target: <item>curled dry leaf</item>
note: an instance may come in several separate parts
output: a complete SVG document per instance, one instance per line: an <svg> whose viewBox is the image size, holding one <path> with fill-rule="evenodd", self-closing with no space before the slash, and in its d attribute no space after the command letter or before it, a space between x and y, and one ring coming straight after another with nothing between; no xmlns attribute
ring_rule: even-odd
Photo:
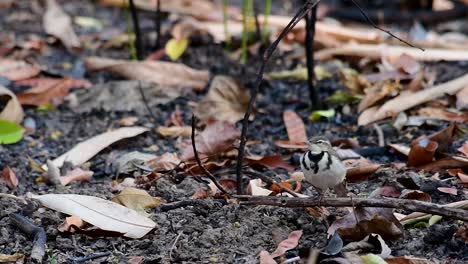
<svg viewBox="0 0 468 264"><path fill-rule="evenodd" d="M376 172L380 167L382 165L371 162L367 159L361 157L360 159L356 160L346 160L345 163L347 167L346 179L350 182L357 182L362 181L366 179Z"/></svg>
<svg viewBox="0 0 468 264"><path fill-rule="evenodd" d="M88 170L84 170L80 168L76 168L72 170L67 172L66 175L62 176L59 178L60 182L63 186L65 186L72 182L90 181L94 172Z"/></svg>
<svg viewBox="0 0 468 264"><path fill-rule="evenodd" d="M15 188L18 184L18 180L15 173L14 172L9 166L5 166L2 172L1 178L10 189L11 189Z"/></svg>
<svg viewBox="0 0 468 264"><path fill-rule="evenodd" d="M162 198L158 197L153 197L144 190L139 189L130 187L126 187L128 188L123 189L119 194L112 198L112 201L119 204L124 205L125 207L133 209L145 215L149 215L143 210L149 208L154 208L165 202Z"/></svg>
<svg viewBox="0 0 468 264"><path fill-rule="evenodd" d="M358 106L358 112L361 113L361 112L387 97L393 95L398 92L401 88L399 81L387 81L378 83L367 89L365 89L365 96L360 102Z"/></svg>
<svg viewBox="0 0 468 264"><path fill-rule="evenodd" d="M431 202L431 200L432 200L430 195L424 192L417 190L405 190L401 193L400 198L402 199L406 199L417 200L427 202Z"/></svg>
<svg viewBox="0 0 468 264"><path fill-rule="evenodd" d="M240 131L236 128L234 124L224 121L215 121L215 122L208 124L204 131L195 137L195 141L197 150L201 159L211 156L219 154L233 148L232 144L240 137ZM183 161L188 161L194 159L194 154L193 149L191 144L183 148L182 154L180 158Z"/></svg>
<svg viewBox="0 0 468 264"><path fill-rule="evenodd" d="M68 95L70 90L74 88L88 87L92 84L85 80L81 80L70 78L65 78L61 79L53 79L42 81L37 81L38 85L19 94L18 95L18 99L22 105L33 105L37 106L49 104L52 104L56 106L62 104L64 97ZM31 83L37 82L34 79Z"/></svg>
<svg viewBox="0 0 468 264"><path fill-rule="evenodd" d="M47 194L45 195L32 195L31 198L38 200L45 206L49 208L69 215L74 215L79 217L88 223L104 230L122 233L127 237L136 239L142 237L152 230L157 225L152 220L139 214L140 213L116 203L102 199L97 197L72 194Z"/></svg>
<svg viewBox="0 0 468 264"><path fill-rule="evenodd" d="M393 214L393 210L389 208L379 208L357 207L354 211L356 215L352 212L337 220L332 224L328 230L328 234L332 234L337 231L344 240L351 240L355 241L360 240L373 233L378 234L385 240L395 240L400 238L403 234L403 227ZM356 218L358 219L359 223L356 223Z"/></svg>
<svg viewBox="0 0 468 264"><path fill-rule="evenodd" d="M79 40L76 34L73 29L72 21L69 15L64 12L63 10L55 0L46 0L46 10L43 17L43 25L46 33L51 35L59 39L64 45L67 49L71 50L74 48L79 48L81 45Z"/></svg>
<svg viewBox="0 0 468 264"><path fill-rule="evenodd" d="M437 190L443 193L451 194L452 195L456 195L458 194L458 190L456 188L444 187L438 187Z"/></svg>
<svg viewBox="0 0 468 264"><path fill-rule="evenodd" d="M394 68L395 69L408 74L413 75L417 73L421 70L421 66L419 62L417 61L411 56L405 53L403 53L394 60L390 58L389 62Z"/></svg>
<svg viewBox="0 0 468 264"><path fill-rule="evenodd" d="M454 123L452 123L447 127L445 128L440 131L435 133L428 136L429 139L438 143L438 151L447 152L450 150L449 148L452 144L456 135L459 130L458 126Z"/></svg>
<svg viewBox="0 0 468 264"><path fill-rule="evenodd" d="M297 230L290 233L287 239L280 242L277 248L271 255L274 258L281 256L287 251L296 248L303 233L303 231L301 230Z"/></svg>
<svg viewBox="0 0 468 264"><path fill-rule="evenodd" d="M100 134L78 144L68 151L52 161L55 166L61 167L65 161L71 162L74 166L78 166L87 161L103 149L115 142L125 138L133 137L148 131L148 129L143 127L125 127L111 131ZM44 165L41 167L45 170L48 168Z"/></svg>
<svg viewBox="0 0 468 264"><path fill-rule="evenodd" d="M467 110L468 108L468 85L456 94L457 99L456 104L456 108L459 110Z"/></svg>
<svg viewBox="0 0 468 264"><path fill-rule="evenodd" d="M181 161L176 153L171 153L167 152L162 155L153 159L146 161L145 164L154 171L167 171L175 169L180 163Z"/></svg>
<svg viewBox="0 0 468 264"><path fill-rule="evenodd" d="M185 65L177 63L158 61L138 61L118 60L96 57L89 57L84 60L87 71L108 71L122 76L127 79L144 81L158 84L162 86L192 88L199 91L204 89L209 79L209 72L204 70L196 70Z"/></svg>
<svg viewBox="0 0 468 264"><path fill-rule="evenodd" d="M427 138L421 138L421 139L417 141L412 143L412 146L408 156L408 165L416 167L419 166L432 162L434 158L434 155L438 147L438 143Z"/></svg>
<svg viewBox="0 0 468 264"><path fill-rule="evenodd" d="M24 80L36 76L41 72L40 68L22 61L9 59L0 59L0 75L7 78L12 81Z"/></svg>
<svg viewBox="0 0 468 264"><path fill-rule="evenodd" d="M283 121L285 125L287 132L289 140L295 142L307 142L307 136L304 123L301 117L295 112L291 110L288 110L283 113Z"/></svg>
<svg viewBox="0 0 468 264"><path fill-rule="evenodd" d="M263 187L265 185L261 179L254 179L249 181L249 184L247 188L247 193L251 194L253 196L267 196L271 194L273 192Z"/></svg>
<svg viewBox="0 0 468 264"><path fill-rule="evenodd" d="M71 232L73 233L75 231L74 226L79 228L83 227L85 223L84 222L80 217L76 216L71 216L66 218L64 222L64 223L57 228L60 232Z"/></svg>
<svg viewBox="0 0 468 264"><path fill-rule="evenodd" d="M161 126L157 128L157 132L163 136L166 137L177 137L182 136L186 137L191 135L191 127L189 126L173 126L169 127Z"/></svg>
<svg viewBox="0 0 468 264"><path fill-rule="evenodd" d="M21 123L24 117L24 113L20 103L14 93L12 92L8 89L0 85L0 103L4 104L5 105L3 109L0 109L0 119L2 119L10 121L18 124Z"/></svg>
<svg viewBox="0 0 468 264"><path fill-rule="evenodd" d="M239 82L230 76L219 75L214 77L211 84L207 95L196 105L195 112L198 117L203 120L211 120L209 119L226 121L234 123L242 119L247 108L250 97L250 93L245 87L241 86Z"/></svg>

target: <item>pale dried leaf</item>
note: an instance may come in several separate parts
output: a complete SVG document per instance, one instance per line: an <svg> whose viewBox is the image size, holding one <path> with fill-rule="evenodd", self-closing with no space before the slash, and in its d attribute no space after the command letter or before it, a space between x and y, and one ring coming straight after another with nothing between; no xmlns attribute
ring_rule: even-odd
<svg viewBox="0 0 468 264"><path fill-rule="evenodd" d="M61 232L72 232L72 233L76 230L71 226L75 226L79 228L83 227L85 223L84 222L80 217L76 216L69 216L71 217L66 217L65 221L57 229Z"/></svg>
<svg viewBox="0 0 468 264"><path fill-rule="evenodd" d="M79 48L81 45L79 40L73 29L72 21L69 15L64 12L63 10L55 0L46 0L46 11L43 17L43 26L47 34L49 34L59 39L64 45L67 49L71 50L74 48Z"/></svg>
<svg viewBox="0 0 468 264"><path fill-rule="evenodd" d="M39 74L41 70L37 67L33 65L27 63L23 61L8 59L0 59L0 75L7 78L12 81L24 80L35 76Z"/></svg>
<svg viewBox="0 0 468 264"><path fill-rule="evenodd" d="M173 126L169 127L161 126L157 128L157 132L163 136L166 137L177 137L182 136L186 137L191 135L191 130L193 129L189 126Z"/></svg>
<svg viewBox="0 0 468 264"><path fill-rule="evenodd" d="M65 186L72 182L79 182L84 181L88 182L91 180L92 176L94 173L93 171L85 170L84 170L80 168L76 168L72 170L67 172L65 176L60 177L60 183L64 186Z"/></svg>
<svg viewBox="0 0 468 264"><path fill-rule="evenodd" d="M290 233L287 239L280 242L277 248L271 255L273 258L281 256L287 251L295 248L298 244L303 232L302 230L297 230Z"/></svg>
<svg viewBox="0 0 468 264"><path fill-rule="evenodd" d="M0 110L0 119L4 119L18 124L22 122L24 115L23 109L17 98L13 92L12 92L8 89L0 85L0 98L6 97L7 98L5 107L4 108Z"/></svg>
<svg viewBox="0 0 468 264"><path fill-rule="evenodd" d="M104 230L122 233L127 237L136 239L142 237L155 228L156 223L133 210L113 202L96 197L83 195L69 194L48 194L44 195L32 195L32 198L40 201L45 206L51 209L70 215L78 216L86 222L97 227Z"/></svg>
<svg viewBox="0 0 468 264"><path fill-rule="evenodd" d="M260 264L277 264L277 263L273 258L266 250L262 250L259 255L259 258Z"/></svg>
<svg viewBox="0 0 468 264"><path fill-rule="evenodd" d="M200 119L205 120L211 119L216 120L226 121L234 123L242 119L247 108L250 97L249 91L244 87L240 85L240 83L230 76L219 75L214 77L210 86L208 94L196 105L195 112Z"/></svg>
<svg viewBox="0 0 468 264"><path fill-rule="evenodd" d="M5 166L2 172L1 178L10 189L11 189L15 188L18 184L18 180L15 173L14 172L9 166Z"/></svg>
<svg viewBox="0 0 468 264"><path fill-rule="evenodd" d="M165 202L162 198L158 197L153 197L144 190L139 189L130 187L124 189L117 195L112 198L112 201L119 204L124 205L125 207L133 209L145 215L149 215L143 210L149 208L154 208Z"/></svg>
<svg viewBox="0 0 468 264"><path fill-rule="evenodd" d="M148 131L148 129L143 127L123 127L125 128L120 128L113 131L106 132L88 139L85 141L78 144L68 151L52 161L55 166L61 167L65 161L71 162L74 166L78 166L87 161L103 149L115 142L125 138L133 137ZM44 164L41 168L48 169Z"/></svg>
<svg viewBox="0 0 468 264"><path fill-rule="evenodd" d="M204 70L196 70L185 65L177 63L158 61L138 61L118 60L96 57L90 57L83 60L88 71L108 71L120 75L125 78L133 80L137 80L155 83L163 86L176 87L184 87L192 88L196 90L203 90L209 79L209 72Z"/></svg>
<svg viewBox="0 0 468 264"><path fill-rule="evenodd" d="M456 106L458 110L464 110L468 109L468 85L456 94L457 99Z"/></svg>
<svg viewBox="0 0 468 264"><path fill-rule="evenodd" d="M154 171L168 171L176 168L181 162L181 161L176 153L171 153L167 152L162 155L153 159L147 161L144 163Z"/></svg>
<svg viewBox="0 0 468 264"><path fill-rule="evenodd" d="M253 196L267 196L271 194L272 192L272 191L262 187L264 184L261 179L254 179L249 181L249 184L247 188L247 192L251 194Z"/></svg>
<svg viewBox="0 0 468 264"><path fill-rule="evenodd" d="M467 157L468 157L468 141L465 141L465 142L461 147L457 149L459 152L463 154Z"/></svg>
<svg viewBox="0 0 468 264"><path fill-rule="evenodd" d="M288 110L283 113L283 121L285 125L287 132L289 140L295 142L307 142L307 136L306 132L305 125L301 117L295 112L291 110Z"/></svg>

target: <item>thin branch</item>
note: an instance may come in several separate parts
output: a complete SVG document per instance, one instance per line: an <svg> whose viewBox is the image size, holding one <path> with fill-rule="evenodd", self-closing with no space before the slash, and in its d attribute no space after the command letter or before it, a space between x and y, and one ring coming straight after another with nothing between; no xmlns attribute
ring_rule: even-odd
<svg viewBox="0 0 468 264"><path fill-rule="evenodd" d="M271 178L260 173L258 173L251 171L252 172L248 172L253 175L252 176L260 178L260 179L268 184L273 185L275 185L279 187L281 191L288 193L294 197L299 197L299 195L292 190L282 185L275 180Z"/></svg>
<svg viewBox="0 0 468 264"><path fill-rule="evenodd" d="M391 32L388 30L382 28L375 24L370 18L367 14L362 8L355 0L351 0L351 1L358 9L360 13L364 16L365 20L373 26L373 27L386 33L392 37L407 45L411 47L421 49L419 50L424 51L424 49L420 47L415 46L407 41L404 40L395 35Z"/></svg>
<svg viewBox="0 0 468 264"><path fill-rule="evenodd" d="M193 150L196 161L198 165L202 170L206 176L210 179L221 192L229 196L229 193L218 183L216 179L205 167L202 163L200 159L196 148L195 137L195 119L196 119L194 114L192 114L192 130L191 137Z"/></svg>
<svg viewBox="0 0 468 264"><path fill-rule="evenodd" d="M161 0L156 0L156 4L155 21L155 27L156 35L155 46L155 50L159 49L161 46L161 10L160 6L161 4Z"/></svg>
<svg viewBox="0 0 468 264"><path fill-rule="evenodd" d="M248 106L243 119L242 131L241 132L239 151L237 161L236 170L237 190L237 194L243 194L242 181L242 162L243 160L246 142L246 135L248 127L249 118L252 111L254 103L255 103L259 88L263 80L263 75L265 68L266 64L279 43L283 39L286 34L290 32L293 27L305 16L310 9L317 5L320 0L310 0L306 3L305 3L292 19L289 23L283 30L275 41L269 45L269 47L264 51L263 55L263 59L256 79L254 88L251 94Z"/></svg>
<svg viewBox="0 0 468 264"><path fill-rule="evenodd" d="M320 102L318 96L318 91L315 84L315 78L314 65L315 67L314 58L314 45L315 27L317 15L317 5L310 10L305 18L306 24L306 36L305 47L306 53L307 75L308 73L307 81L309 92L311 107L313 110L317 110L321 108Z"/></svg>
<svg viewBox="0 0 468 264"><path fill-rule="evenodd" d="M373 126L374 130L375 130L378 137L378 143L379 147L383 147L386 146L385 141L384 134L382 129L378 124L374 123Z"/></svg>
<svg viewBox="0 0 468 264"><path fill-rule="evenodd" d="M259 13L257 1L256 3L254 0L253 5L253 11L254 15L255 29L256 40L259 41L261 41L262 38L261 29L258 17Z"/></svg>
<svg viewBox="0 0 468 264"><path fill-rule="evenodd" d="M45 246L47 239L46 233L44 229L40 226L36 226L33 221L17 213L9 214L10 219L11 219L13 224L16 226L23 232L30 237L33 237L33 245L30 257L38 263L42 263L42 260L45 254Z"/></svg>
<svg viewBox="0 0 468 264"><path fill-rule="evenodd" d="M205 204L215 202L221 203L222 205L226 205L227 201L223 199L194 199L196 200L191 199L190 200L186 200L178 201L161 205L156 208L158 211L165 212L176 209L191 206L203 205Z"/></svg>
<svg viewBox="0 0 468 264"><path fill-rule="evenodd" d="M133 27L135 35L135 44L137 56L138 61L143 59L143 48L141 30L140 31L139 20L137 10L134 3L134 0L129 0L129 5L131 13L131 15L133 23Z"/></svg>
<svg viewBox="0 0 468 264"><path fill-rule="evenodd" d="M152 111L150 107L141 85L141 81L138 81L138 88L143 102L147 110L150 115L150 116L153 120L153 123L155 123L157 122L157 118L156 117Z"/></svg>
<svg viewBox="0 0 468 264"><path fill-rule="evenodd" d="M349 198L325 198L320 201L321 206L340 207L347 207L351 206L362 207L373 207L394 208L407 210L415 212L422 212L430 214L443 216L468 221L468 210L448 207L448 206L414 200L390 198L381 198L377 199L373 198L353 198L352 200ZM311 207L318 206L319 202L317 199L303 198L274 197L260 196L236 195L238 196L233 197L239 199L241 204L250 205L267 205L283 207Z"/></svg>

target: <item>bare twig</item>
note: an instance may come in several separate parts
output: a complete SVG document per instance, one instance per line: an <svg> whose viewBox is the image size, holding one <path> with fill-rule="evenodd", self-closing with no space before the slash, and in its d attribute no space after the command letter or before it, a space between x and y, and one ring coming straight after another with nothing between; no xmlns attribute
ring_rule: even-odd
<svg viewBox="0 0 468 264"><path fill-rule="evenodd" d="M210 179L221 192L229 196L229 193L218 183L216 179L205 167L202 163L200 159L196 148L195 137L195 119L196 119L194 114L192 114L192 130L191 137L193 150L196 161L198 165L202 170L206 176Z"/></svg>
<svg viewBox="0 0 468 264"><path fill-rule="evenodd" d="M157 120L156 116L155 116L150 107L141 85L141 81L138 81L138 88L143 102L151 118L156 125Z"/></svg>
<svg viewBox="0 0 468 264"><path fill-rule="evenodd" d="M369 199L365 198L352 198L352 202L350 198L325 198L320 201L321 206L342 207L347 207L351 206L362 207L373 207L394 208L407 210L449 217L466 221L468 221L468 210L456 208L451 208L445 205L441 205L433 203L425 202L414 200L390 198ZM267 205L285 207L309 207L318 206L319 202L317 199L303 198L275 197L238 195L234 197L239 199L241 204L252 205Z"/></svg>
<svg viewBox="0 0 468 264"><path fill-rule="evenodd" d="M253 4L253 9L255 25L255 30L256 40L261 41L261 37L262 37L260 25L258 17L259 15L258 5L256 1L254 1Z"/></svg>
<svg viewBox="0 0 468 264"><path fill-rule="evenodd" d="M160 48L161 46L161 35L160 37L161 31L161 17L160 0L156 0L156 4L155 21L155 29L156 33L155 48L156 50Z"/></svg>
<svg viewBox="0 0 468 264"><path fill-rule="evenodd" d="M253 172L250 172L252 175L258 177L268 184L275 185L279 187L282 191L290 194L294 197L299 197L297 193L296 193L292 190L282 185L275 180L268 177L260 173L258 173L251 171Z"/></svg>
<svg viewBox="0 0 468 264"><path fill-rule="evenodd" d="M194 199L196 200L191 199L189 200L185 200L164 204L163 204L157 207L157 211L158 210L162 212L165 212L176 209L191 206L202 205L205 203L218 202L222 204L222 205L226 205L227 204L226 200L222 199Z"/></svg>
<svg viewBox="0 0 468 264"><path fill-rule="evenodd" d="M387 144L385 144L384 134L382 129L379 125L374 123L373 126L374 130L375 130L378 137L378 141L379 147L383 147Z"/></svg>
<svg viewBox="0 0 468 264"><path fill-rule="evenodd" d="M134 0L129 0L129 5L132 19L133 23L133 27L135 35L135 44L137 56L138 61L143 59L143 48L141 32L139 24L139 20L137 10L134 3Z"/></svg>
<svg viewBox="0 0 468 264"><path fill-rule="evenodd" d="M35 225L34 222L23 216L16 213L14 213L9 215L14 225L16 226L27 235L30 237L33 237L33 246L30 257L38 263L42 263L42 260L45 254L45 246L47 239L45 230L41 227Z"/></svg>
<svg viewBox="0 0 468 264"><path fill-rule="evenodd" d="M367 14L362 8L355 0L351 0L351 1L358 9L360 13L364 16L365 20L373 26L373 27L386 33L392 37L407 45L411 47L420 49L420 50L424 51L424 49L420 47L415 46L408 42L398 37L388 30L382 28L375 24L370 18Z"/></svg>
<svg viewBox="0 0 468 264"><path fill-rule="evenodd" d="M315 67L314 58L314 46L315 26L317 14L317 5L310 10L305 18L306 24L306 39L305 44L306 56L307 72L308 76L307 77L307 81L309 92L311 107L314 110L320 109L320 102L318 98L318 92L315 85L315 78L314 65Z"/></svg>
<svg viewBox="0 0 468 264"><path fill-rule="evenodd" d="M0 198L8 198L18 200L25 204L27 204L28 203L26 199L25 198L20 196L16 196L12 194L2 193L0 193Z"/></svg>
<svg viewBox="0 0 468 264"><path fill-rule="evenodd" d="M180 237L183 233L183 231L180 231L176 237L170 249L169 256L170 261L172 261L172 252L175 248L176 247L176 243L177 243Z"/></svg>
<svg viewBox="0 0 468 264"><path fill-rule="evenodd" d="M259 88L263 80L263 75L265 68L266 64L270 58L279 43L284 37L288 33L289 33L294 26L301 21L310 9L318 4L319 0L309 0L299 10L273 43L270 44L268 48L264 51L262 63L258 72L253 91L252 91L248 106L244 116L240 140L239 152L238 155L236 168L237 194L243 194L242 181L242 162L243 160L246 142L246 135L248 128L248 124L250 115L253 109L254 103L255 103Z"/></svg>

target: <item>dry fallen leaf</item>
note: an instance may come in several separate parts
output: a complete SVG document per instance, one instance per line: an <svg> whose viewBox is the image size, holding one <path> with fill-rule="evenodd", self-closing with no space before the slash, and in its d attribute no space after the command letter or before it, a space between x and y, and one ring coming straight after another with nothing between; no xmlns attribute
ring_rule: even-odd
<svg viewBox="0 0 468 264"><path fill-rule="evenodd" d="M234 123L243 118L250 98L249 90L242 86L241 86L239 82L230 76L218 75L212 81L207 95L197 105L195 109L196 116L203 120L210 120L208 119L226 121Z"/></svg>
<svg viewBox="0 0 468 264"><path fill-rule="evenodd" d="M360 102L358 106L358 112L360 113L366 109L372 106L376 103L387 97L392 95L398 91L401 87L399 81L393 82L395 81L387 81L385 82L378 83L369 88L365 90L366 95Z"/></svg>
<svg viewBox="0 0 468 264"><path fill-rule="evenodd" d="M15 173L14 172L9 166L5 166L2 172L1 179L5 182L7 186L11 189L15 188L18 184L18 180Z"/></svg>
<svg viewBox="0 0 468 264"><path fill-rule="evenodd" d="M163 136L166 137L175 137L184 136L186 137L191 135L191 130L192 130L190 126L173 126L169 127L161 126L157 128L157 132Z"/></svg>
<svg viewBox="0 0 468 264"><path fill-rule="evenodd" d="M218 121L211 123L206 127L204 131L195 137L196 147L198 152L201 159L214 155L221 153L230 149L232 149L234 141L240 137L240 131L236 128L234 124L224 121ZM180 158L183 161L188 161L194 159L194 154L193 149L191 144L185 147Z"/></svg>
<svg viewBox="0 0 468 264"><path fill-rule="evenodd" d="M391 264L435 264L438 263L427 259L409 256L402 256L400 257L393 257L385 258L386 263Z"/></svg>
<svg viewBox="0 0 468 264"><path fill-rule="evenodd" d="M84 170L80 168L76 168L72 170L67 172L66 175L62 176L59 178L60 182L63 186L65 186L72 182L81 181L90 181L94 172L88 170Z"/></svg>
<svg viewBox="0 0 468 264"><path fill-rule="evenodd" d="M209 72L204 70L197 70L182 64L169 62L157 61L138 61L118 60L96 57L90 57L83 60L88 71L108 71L120 75L125 78L129 79L155 83L162 86L192 88L199 91L204 89L209 79Z"/></svg>
<svg viewBox="0 0 468 264"><path fill-rule="evenodd" d="M96 197L83 195L69 194L48 194L44 195L32 195L31 198L39 200L41 204L51 209L70 215L78 216L84 221L101 229L111 231L122 233L127 237L137 239L142 237L155 228L156 223L133 210L116 203Z"/></svg>
<svg viewBox="0 0 468 264"><path fill-rule="evenodd" d="M56 106L63 102L64 97L68 95L70 90L74 88L88 87L92 84L85 80L79 80L67 77L67 78L60 79L34 80L26 80L18 83L28 84L28 82L26 81L30 81L29 84L36 84L38 85L21 93L17 95L19 100L21 104L26 105L33 105L37 106L49 104L52 104Z"/></svg>
<svg viewBox="0 0 468 264"><path fill-rule="evenodd" d="M76 216L75 216L66 217L64 223L57 228L60 232L71 232L73 233L75 231L74 226L78 227L79 228L83 227L85 223L84 222L80 217Z"/></svg>
<svg viewBox="0 0 468 264"><path fill-rule="evenodd" d="M459 148L456 150L463 154L467 157L468 157L468 141L464 141L466 142Z"/></svg>
<svg viewBox="0 0 468 264"><path fill-rule="evenodd" d="M262 187L265 185L261 179L254 179L249 181L249 184L247 188L247 193L248 193L253 196L267 196L271 194L272 192L272 191Z"/></svg>
<svg viewBox="0 0 468 264"><path fill-rule="evenodd" d="M274 258L281 256L287 251L296 248L303 233L303 231L301 230L297 230L290 233L287 239L280 242L277 248L271 255Z"/></svg>
<svg viewBox="0 0 468 264"><path fill-rule="evenodd" d="M0 103L5 103L4 109L0 109L0 119L8 120L12 122L14 122L18 124L22 122L24 115L23 109L17 98L13 92L12 92L8 89L0 85ZM3 98L7 99L4 102Z"/></svg>
<svg viewBox="0 0 468 264"><path fill-rule="evenodd" d="M260 165L264 167L271 168L281 168L285 169L289 171L292 171L296 168L285 161L284 161L280 155L272 155L268 156L249 156L245 157L246 161L252 166L256 165Z"/></svg>
<svg viewBox="0 0 468 264"><path fill-rule="evenodd" d="M259 258L260 264L277 264L277 263L270 254L266 250L262 250L259 254Z"/></svg>
<svg viewBox="0 0 468 264"><path fill-rule="evenodd" d="M6 77L11 81L15 81L27 79L36 76L41 72L40 68L22 61L9 59L0 59L0 76Z"/></svg>
<svg viewBox="0 0 468 264"><path fill-rule="evenodd" d="M307 142L307 136L304 123L301 117L295 112L291 110L286 110L283 114L283 121L285 125L287 132L289 140L295 142Z"/></svg>
<svg viewBox="0 0 468 264"><path fill-rule="evenodd" d="M394 60L390 60L391 65L395 68L395 69L408 74L413 75L417 73L421 70L421 66L418 61L417 61L411 56L405 53L403 53Z"/></svg>
<svg viewBox="0 0 468 264"><path fill-rule="evenodd" d="M427 164L433 161L435 153L438 147L438 143L427 138L422 138L417 141L412 143L411 149L408 156L408 165L415 167Z"/></svg>
<svg viewBox="0 0 468 264"><path fill-rule="evenodd" d="M361 157L360 159L356 160L346 160L345 163L347 167L346 179L350 182L357 182L362 181L366 179L376 172L380 167L382 165L371 162L367 159Z"/></svg>
<svg viewBox="0 0 468 264"><path fill-rule="evenodd" d="M158 197L153 197L144 190L129 187L122 190L119 194L112 198L112 201L119 204L124 205L125 207L133 209L147 216L149 215L143 210L149 208L154 208L165 202L162 198Z"/></svg>
<svg viewBox="0 0 468 264"><path fill-rule="evenodd" d="M54 0L46 0L46 10L43 17L43 26L47 34L49 34L59 39L64 45L67 49L71 50L74 48L80 48L81 45L79 40L73 29L72 21L69 15L65 13L58 3Z"/></svg>
<svg viewBox="0 0 468 264"><path fill-rule="evenodd" d="M16 253L12 255L2 254L0 254L0 263L24 263L24 261L25 255L21 253Z"/></svg>
<svg viewBox="0 0 468 264"><path fill-rule="evenodd" d="M173 169L177 167L181 162L181 161L176 153L171 153L167 152L162 155L153 159L151 159L145 162L146 165L154 171L168 171Z"/></svg>
<svg viewBox="0 0 468 264"><path fill-rule="evenodd" d="M438 187L437 190L443 193L451 194L452 195L456 195L458 194L458 190L456 188L444 187Z"/></svg>
<svg viewBox="0 0 468 264"><path fill-rule="evenodd" d="M468 108L468 85L456 94L457 100L456 104L456 108L459 110L467 110Z"/></svg>
<svg viewBox="0 0 468 264"><path fill-rule="evenodd" d="M61 167L65 161L71 162L73 166L78 166L87 161L103 149L115 142L125 138L133 137L148 131L148 129L143 127L124 127L111 131L100 134L78 144L68 151L52 161L55 166ZM46 164L41 167L45 170L47 169Z"/></svg>
<svg viewBox="0 0 468 264"><path fill-rule="evenodd" d="M432 87L415 93L407 92L403 92L398 96L388 101L380 107L367 109L361 113L358 119L358 125L365 125L392 116L418 105L438 98L447 94L452 95L463 89L468 81L468 73L458 78L442 84L437 85Z"/></svg>

